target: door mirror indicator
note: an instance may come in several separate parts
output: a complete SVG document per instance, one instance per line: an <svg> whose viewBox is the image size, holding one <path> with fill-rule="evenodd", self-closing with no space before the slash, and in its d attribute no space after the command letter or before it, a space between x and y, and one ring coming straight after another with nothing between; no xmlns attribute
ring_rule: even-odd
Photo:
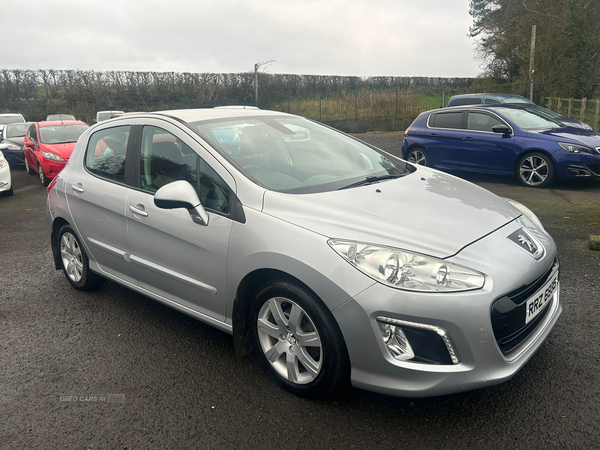
<svg viewBox="0 0 600 450"><path fill-rule="evenodd" d="M155 193L154 200L155 205L162 209L174 209L183 208L187 209L193 221L198 224L206 226L209 221L209 217L200 200L195 190L190 183L184 180L179 180L170 183L162 187Z"/></svg>
<svg viewBox="0 0 600 450"><path fill-rule="evenodd" d="M507 126L502 124L500 124L492 127L492 131L495 133L504 134L512 134L512 130Z"/></svg>

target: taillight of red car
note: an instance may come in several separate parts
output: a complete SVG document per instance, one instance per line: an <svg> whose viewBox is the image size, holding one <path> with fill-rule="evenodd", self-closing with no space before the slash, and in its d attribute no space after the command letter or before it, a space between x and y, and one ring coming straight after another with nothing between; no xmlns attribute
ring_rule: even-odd
<svg viewBox="0 0 600 450"><path fill-rule="evenodd" d="M53 179L49 184L47 188L47 194L49 194L49 193L54 186L57 182L59 180L59 176L58 175L53 178Z"/></svg>
<svg viewBox="0 0 600 450"><path fill-rule="evenodd" d="M409 132L410 131L411 131L410 129L406 129L404 133L404 137L407 137Z"/></svg>

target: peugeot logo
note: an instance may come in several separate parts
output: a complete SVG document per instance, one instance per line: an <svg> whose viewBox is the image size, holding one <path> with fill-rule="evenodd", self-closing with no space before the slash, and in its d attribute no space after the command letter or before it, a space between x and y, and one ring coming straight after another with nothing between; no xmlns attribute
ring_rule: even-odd
<svg viewBox="0 0 600 450"><path fill-rule="evenodd" d="M538 239L534 235L534 234L525 228L521 228L521 229L514 232L507 237L521 248L526 251L534 258L537 260L539 260L544 256L545 252L544 248Z"/></svg>
<svg viewBox="0 0 600 450"><path fill-rule="evenodd" d="M536 248L530 239L526 236L522 234L518 234L518 242L524 246L526 246L529 251L529 252L533 254L535 252Z"/></svg>

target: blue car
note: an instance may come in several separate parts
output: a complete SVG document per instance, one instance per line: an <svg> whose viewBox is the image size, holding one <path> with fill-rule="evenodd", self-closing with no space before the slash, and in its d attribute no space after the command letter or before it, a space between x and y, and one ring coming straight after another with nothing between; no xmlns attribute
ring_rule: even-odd
<svg viewBox="0 0 600 450"><path fill-rule="evenodd" d="M524 185L530 187L547 187L555 179L600 178L600 133L566 126L523 106L503 104L501 105L454 107L422 112L406 131L402 151L403 158L410 162L445 170L456 170L515 176Z"/></svg>

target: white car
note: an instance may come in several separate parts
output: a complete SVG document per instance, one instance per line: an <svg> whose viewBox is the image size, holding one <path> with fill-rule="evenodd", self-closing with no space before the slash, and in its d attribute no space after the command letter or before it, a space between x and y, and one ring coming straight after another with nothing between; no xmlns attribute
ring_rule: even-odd
<svg viewBox="0 0 600 450"><path fill-rule="evenodd" d="M13 191L11 179L10 167L8 161L4 157L3 153L0 151L0 195L13 196Z"/></svg>

